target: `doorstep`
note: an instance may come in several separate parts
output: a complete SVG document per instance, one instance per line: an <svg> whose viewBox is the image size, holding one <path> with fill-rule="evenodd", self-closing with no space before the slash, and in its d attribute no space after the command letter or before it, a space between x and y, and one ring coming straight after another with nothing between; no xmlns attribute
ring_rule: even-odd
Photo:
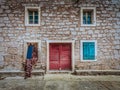
<svg viewBox="0 0 120 90"><path fill-rule="evenodd" d="M74 74L77 75L120 75L120 70L76 70Z"/></svg>
<svg viewBox="0 0 120 90"><path fill-rule="evenodd" d="M24 77L24 71L16 70L8 70L10 71L5 70L4 71L0 71L0 77L3 77L1 78L6 77L4 78L9 77L13 77L20 76ZM32 76L43 76L45 74L45 70L33 70L32 72Z"/></svg>

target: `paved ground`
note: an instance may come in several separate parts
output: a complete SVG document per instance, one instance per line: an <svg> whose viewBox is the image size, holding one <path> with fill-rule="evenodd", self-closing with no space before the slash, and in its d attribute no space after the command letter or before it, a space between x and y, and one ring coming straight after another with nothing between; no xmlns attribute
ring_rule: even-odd
<svg viewBox="0 0 120 90"><path fill-rule="evenodd" d="M47 74L47 75L40 77L33 77L29 79L24 80L23 77L10 77L3 80L0 80L0 90L120 90L120 76L77 76L61 74L57 75L52 74L51 76L51 74Z"/></svg>

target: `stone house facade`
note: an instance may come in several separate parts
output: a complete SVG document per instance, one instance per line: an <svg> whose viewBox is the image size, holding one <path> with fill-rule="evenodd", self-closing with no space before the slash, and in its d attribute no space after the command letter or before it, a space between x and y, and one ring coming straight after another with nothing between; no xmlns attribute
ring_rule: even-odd
<svg viewBox="0 0 120 90"><path fill-rule="evenodd" d="M45 70L46 72L55 71L65 71L86 70L120 70L120 0L79 0L79 2L75 3L74 0L0 0L0 71L23 71L23 64L25 61L27 49L27 43L32 43L37 45L38 51L38 59L37 64L34 68L34 70Z"/></svg>

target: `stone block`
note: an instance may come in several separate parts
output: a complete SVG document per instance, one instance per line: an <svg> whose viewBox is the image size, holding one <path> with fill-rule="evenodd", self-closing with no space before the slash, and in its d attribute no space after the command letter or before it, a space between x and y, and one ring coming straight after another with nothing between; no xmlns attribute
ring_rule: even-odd
<svg viewBox="0 0 120 90"><path fill-rule="evenodd" d="M7 50L8 53L11 54L17 54L18 50L16 47L9 47Z"/></svg>
<svg viewBox="0 0 120 90"><path fill-rule="evenodd" d="M102 34L99 34L98 37L102 37Z"/></svg>
<svg viewBox="0 0 120 90"><path fill-rule="evenodd" d="M14 56L10 55L5 55L4 58L4 62L7 64L11 62L14 62Z"/></svg>
<svg viewBox="0 0 120 90"><path fill-rule="evenodd" d="M8 17L4 17L4 20L9 20L9 18Z"/></svg>
<svg viewBox="0 0 120 90"><path fill-rule="evenodd" d="M43 13L42 16L48 16L48 13Z"/></svg>
<svg viewBox="0 0 120 90"><path fill-rule="evenodd" d="M61 1L60 4L65 4L64 1Z"/></svg>
<svg viewBox="0 0 120 90"><path fill-rule="evenodd" d="M0 9L0 13L3 13L3 9Z"/></svg>
<svg viewBox="0 0 120 90"><path fill-rule="evenodd" d="M90 67L92 68L90 69L95 70L100 70L101 69L100 65L94 65Z"/></svg>
<svg viewBox="0 0 120 90"><path fill-rule="evenodd" d="M119 25L115 25L114 28L119 29L120 29L120 26Z"/></svg>
<svg viewBox="0 0 120 90"><path fill-rule="evenodd" d="M10 10L5 10L6 13L10 13L12 11Z"/></svg>
<svg viewBox="0 0 120 90"><path fill-rule="evenodd" d="M120 40L120 36L115 36L115 40L116 39Z"/></svg>
<svg viewBox="0 0 120 90"><path fill-rule="evenodd" d="M4 62L3 57L4 56L0 55L0 65L2 61L3 62Z"/></svg>
<svg viewBox="0 0 120 90"><path fill-rule="evenodd" d="M114 10L112 9L114 8L110 7L105 9L108 11Z"/></svg>
<svg viewBox="0 0 120 90"><path fill-rule="evenodd" d="M6 26L5 25L4 23L0 23L0 27L2 26Z"/></svg>
<svg viewBox="0 0 120 90"><path fill-rule="evenodd" d="M0 48L0 52L3 52L4 51L4 47L1 46Z"/></svg>
<svg viewBox="0 0 120 90"><path fill-rule="evenodd" d="M78 33L74 32L71 32L72 35L76 35Z"/></svg>
<svg viewBox="0 0 120 90"><path fill-rule="evenodd" d="M117 12L117 17L120 17L120 12Z"/></svg>
<svg viewBox="0 0 120 90"><path fill-rule="evenodd" d="M115 48L116 49L120 49L120 45L116 45Z"/></svg>
<svg viewBox="0 0 120 90"><path fill-rule="evenodd" d="M94 31L90 30L89 29L88 34L93 34L93 32Z"/></svg>
<svg viewBox="0 0 120 90"><path fill-rule="evenodd" d="M70 31L74 31L76 29L74 28L70 28Z"/></svg>
<svg viewBox="0 0 120 90"><path fill-rule="evenodd" d="M14 55L14 58L15 62L22 62L22 56L18 55Z"/></svg>
<svg viewBox="0 0 120 90"><path fill-rule="evenodd" d="M71 22L67 22L66 25L71 25L73 23Z"/></svg>
<svg viewBox="0 0 120 90"><path fill-rule="evenodd" d="M3 57L4 56L0 55L0 69L4 68L4 62Z"/></svg>
<svg viewBox="0 0 120 90"><path fill-rule="evenodd" d="M70 34L70 31L66 31L66 32L63 33L65 34Z"/></svg>
<svg viewBox="0 0 120 90"><path fill-rule="evenodd" d="M117 55L118 55L119 51L118 53L118 50L114 50L114 54Z"/></svg>
<svg viewBox="0 0 120 90"><path fill-rule="evenodd" d="M15 15L13 14L8 14L9 17L13 17Z"/></svg>
<svg viewBox="0 0 120 90"><path fill-rule="evenodd" d="M120 21L116 21L118 22L116 23L120 25Z"/></svg>
<svg viewBox="0 0 120 90"><path fill-rule="evenodd" d="M0 37L0 41L3 41L4 40L3 37Z"/></svg>

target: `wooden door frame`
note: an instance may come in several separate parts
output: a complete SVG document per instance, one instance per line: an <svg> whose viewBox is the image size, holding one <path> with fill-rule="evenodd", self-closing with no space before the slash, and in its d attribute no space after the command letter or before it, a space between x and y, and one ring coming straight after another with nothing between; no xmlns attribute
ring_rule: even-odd
<svg viewBox="0 0 120 90"><path fill-rule="evenodd" d="M74 57L74 45L75 41L73 40L47 40L47 61L46 72L72 72L70 73L74 72L74 65L75 67L74 62L75 64ZM71 54L72 56L71 63L72 67L71 65L72 69L71 71L64 71L54 70L50 70L49 67L49 50L50 46L49 48L50 44L51 43L71 43L72 44L71 47L71 52L72 50Z"/></svg>

